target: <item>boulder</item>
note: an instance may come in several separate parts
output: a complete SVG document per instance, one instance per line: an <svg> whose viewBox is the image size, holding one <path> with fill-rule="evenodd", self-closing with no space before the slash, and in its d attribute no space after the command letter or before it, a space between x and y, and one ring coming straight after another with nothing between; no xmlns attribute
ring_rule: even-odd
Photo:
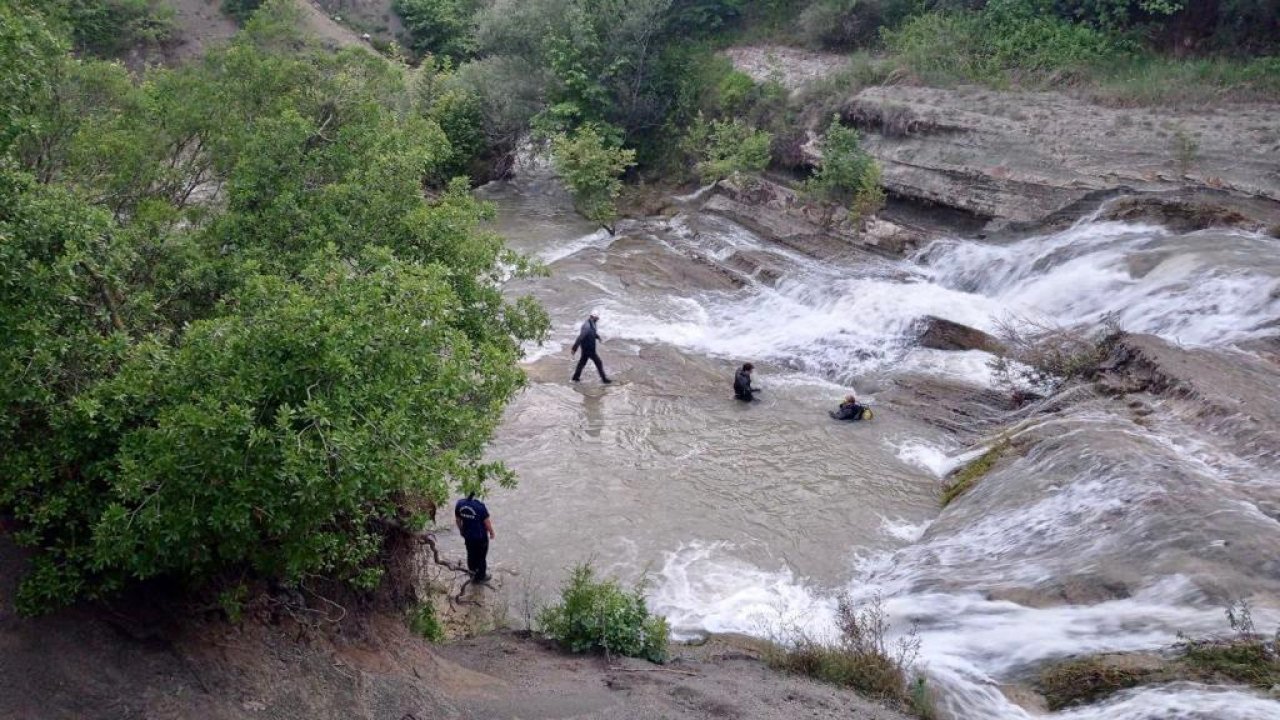
<svg viewBox="0 0 1280 720"><path fill-rule="evenodd" d="M919 323L919 334L917 342L922 347L947 351L958 351L979 350L995 354L1002 352L1003 344L996 338L988 333L959 323L935 316L925 316Z"/></svg>

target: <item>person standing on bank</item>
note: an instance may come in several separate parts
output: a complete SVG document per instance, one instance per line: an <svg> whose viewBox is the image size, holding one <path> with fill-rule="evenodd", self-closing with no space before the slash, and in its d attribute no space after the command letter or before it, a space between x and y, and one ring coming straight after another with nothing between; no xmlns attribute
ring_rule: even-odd
<svg viewBox="0 0 1280 720"><path fill-rule="evenodd" d="M487 557L489 542L495 536L489 512L484 503L474 497L476 493L472 492L464 499L459 500L455 507L455 521L465 543L467 554L467 567L476 583L485 583L489 578L487 572Z"/></svg>
<svg viewBox="0 0 1280 720"><path fill-rule="evenodd" d="M593 362L603 383L608 385L612 382L606 375L602 362L597 353L597 341L603 340L598 334L596 327L600 316L593 311L581 327L580 333L571 350L571 356L581 349L582 353L572 377L572 382L580 382L582 371L589 360Z"/></svg>

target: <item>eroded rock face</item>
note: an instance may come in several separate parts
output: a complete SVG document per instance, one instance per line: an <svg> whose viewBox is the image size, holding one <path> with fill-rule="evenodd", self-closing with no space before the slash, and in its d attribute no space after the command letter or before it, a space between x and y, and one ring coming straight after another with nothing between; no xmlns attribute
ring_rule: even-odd
<svg viewBox="0 0 1280 720"><path fill-rule="evenodd" d="M864 147L881 162L886 189L896 193L1014 222L1036 222L1101 190L1128 188L1143 192L1199 186L1280 201L1280 143L1274 140L1280 130L1280 106L1257 105L1199 112L1162 109L1119 109L1100 106L1059 93L1000 92L975 88L940 89L896 86L866 88L847 103L841 117L864 131Z"/></svg>
<svg viewBox="0 0 1280 720"><path fill-rule="evenodd" d="M900 197L942 205L1000 221L1037 224L1098 194L1118 191L1157 192L1195 188L1280 202L1280 104L1251 103L1201 109L1106 107L1081 98L1054 92L1001 92L973 86L938 88L886 85L866 88L846 100L840 114L844 123L860 128L864 146L881 164L885 189ZM742 47L725 51L736 68L762 82L774 79L793 91L844 66L847 57L774 47ZM812 141L802 149L809 162L817 162L816 145Z"/></svg>
<svg viewBox="0 0 1280 720"><path fill-rule="evenodd" d="M821 259L843 256L853 248L890 256L900 256L919 246L924 234L916 229L881 218L870 218L859 227L852 222L845 208L806 202L796 191L777 182L762 178L721 181L702 207L703 211L723 216L766 238L804 254Z"/></svg>

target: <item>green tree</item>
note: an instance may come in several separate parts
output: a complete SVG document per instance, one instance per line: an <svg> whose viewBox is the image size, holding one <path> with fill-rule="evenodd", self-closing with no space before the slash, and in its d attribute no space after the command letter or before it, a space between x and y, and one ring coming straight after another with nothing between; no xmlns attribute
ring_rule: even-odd
<svg viewBox="0 0 1280 720"><path fill-rule="evenodd" d="M635 150L621 148L596 126L586 125L569 133L556 135L552 144L552 157L557 172L570 190L579 211L584 217L608 226L617 217L615 202L621 191L621 175L634 164Z"/></svg>
<svg viewBox="0 0 1280 720"><path fill-rule="evenodd" d="M432 55L458 60L470 56L475 50L475 42L472 17L476 9L473 0L393 0L392 8L400 16L409 35L411 49L421 56Z"/></svg>
<svg viewBox="0 0 1280 720"><path fill-rule="evenodd" d="M232 574L292 584L319 577L371 588L385 572L383 557L421 513L457 490L513 480L509 472L481 456L505 403L521 385L521 341L542 337L547 317L531 300L504 300L499 282L511 271L530 267L480 226L493 212L473 199L465 183L453 183L428 202L421 188L449 162L453 151L436 121L401 109L406 71L364 51L310 52L284 40L290 4L271 0L229 47L177 69L150 70L138 85L126 84L73 128L65 162L41 181L24 169L17 147L49 124L49 103L36 103L0 169L0 372L0 512L15 519L17 540L33 549L32 571L20 587L20 607L29 612L106 594L159 575L202 587ZM25 69L24 86L55 87L40 53L4 48L0 63Z"/></svg>

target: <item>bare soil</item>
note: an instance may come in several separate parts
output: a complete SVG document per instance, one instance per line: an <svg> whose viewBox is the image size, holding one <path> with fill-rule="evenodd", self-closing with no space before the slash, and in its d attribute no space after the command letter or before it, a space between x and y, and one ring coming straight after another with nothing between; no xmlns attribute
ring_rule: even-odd
<svg viewBox="0 0 1280 720"><path fill-rule="evenodd" d="M718 639L699 647L675 646L672 660L664 667L629 659L568 655L537 640L502 631L451 644L434 645L412 634L395 614L350 612L339 622L337 608L301 612L274 604L274 611L256 613L238 625L186 610L184 614L140 597L112 608L76 608L33 619L16 616L11 602L24 561L7 537L0 535L0 718L19 720L372 720L596 718L612 720L658 718L831 718L873 720L906 720L903 716L849 692L769 670L748 640Z"/></svg>

